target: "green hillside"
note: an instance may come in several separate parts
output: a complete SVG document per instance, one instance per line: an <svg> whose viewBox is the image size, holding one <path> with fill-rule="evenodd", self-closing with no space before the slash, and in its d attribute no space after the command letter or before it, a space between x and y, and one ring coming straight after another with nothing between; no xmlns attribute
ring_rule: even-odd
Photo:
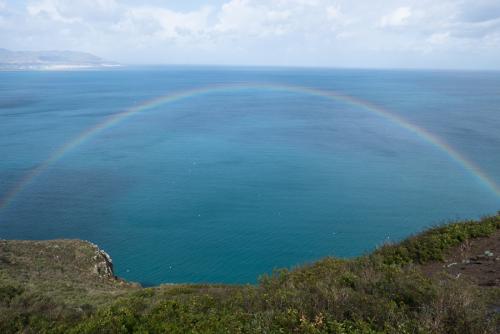
<svg viewBox="0 0 500 334"><path fill-rule="evenodd" d="M270 275L261 276L257 285L167 285L151 288L142 288L114 277L110 260L106 254L91 243L76 240L30 241L0 241L0 333L127 333L132 332L147 333L500 333L500 283L494 278L500 276L500 252L500 213L477 221L458 222L430 229L396 244L383 246L370 254L354 259L325 258L312 264L289 270L279 270ZM484 275L489 275L490 280L484 281Z"/></svg>

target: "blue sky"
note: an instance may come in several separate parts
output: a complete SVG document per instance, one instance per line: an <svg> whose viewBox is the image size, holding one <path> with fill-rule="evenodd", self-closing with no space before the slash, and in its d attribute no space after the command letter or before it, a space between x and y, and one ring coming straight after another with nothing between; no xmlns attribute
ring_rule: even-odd
<svg viewBox="0 0 500 334"><path fill-rule="evenodd" d="M216 0L208 1L186 0L182 1L164 0L125 1L113 0L0 0L0 47L16 50L55 49L87 51L108 59L125 63L146 64L208 64L308 66L388 68L423 68L500 69L500 0L321 0Z"/></svg>

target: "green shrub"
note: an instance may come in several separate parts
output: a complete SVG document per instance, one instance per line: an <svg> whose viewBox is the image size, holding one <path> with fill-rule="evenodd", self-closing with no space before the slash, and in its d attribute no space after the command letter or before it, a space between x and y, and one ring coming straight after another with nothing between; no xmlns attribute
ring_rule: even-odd
<svg viewBox="0 0 500 334"><path fill-rule="evenodd" d="M442 261L447 250L469 239L489 236L500 228L500 214L484 218L480 221L471 221L455 223L437 227L428 230L418 235L409 238L398 244L392 245L385 245L373 253L373 256L381 256L385 264L396 264L398 265L412 263L424 264L433 261Z"/></svg>
<svg viewBox="0 0 500 334"><path fill-rule="evenodd" d="M2 280L0 284L0 333L9 333L214 333L337 333L341 334L372 333L498 333L500 328L500 317L488 311L488 303L498 301L499 292L487 294L463 280L430 279L420 271L419 264L442 259L448 250L466 240L490 235L500 228L500 216L485 217L481 222L456 223L434 228L394 245L386 245L368 256L347 260L325 258L315 263L290 270L278 270L269 275L262 275L257 285L235 286L213 285L178 285L144 289L134 289L119 293L118 297L110 294L111 303L102 303L102 297L93 304L81 296L88 290L61 286L60 291L69 295L68 304L53 298L43 289L37 290L35 286L19 286Z"/></svg>

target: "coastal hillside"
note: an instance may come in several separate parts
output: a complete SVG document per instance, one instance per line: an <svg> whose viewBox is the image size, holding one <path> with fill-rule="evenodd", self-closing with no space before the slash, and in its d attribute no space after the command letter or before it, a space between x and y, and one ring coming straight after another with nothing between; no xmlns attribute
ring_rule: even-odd
<svg viewBox="0 0 500 334"><path fill-rule="evenodd" d="M58 51L54 50L46 51L13 51L0 48L0 70L58 70L67 69L90 68L94 68L114 66L118 66L118 64L101 58L88 53L71 51Z"/></svg>
<svg viewBox="0 0 500 334"><path fill-rule="evenodd" d="M114 276L111 258L94 244L77 240L28 241L0 240L0 333L7 333L229 333L500 333L500 213L477 221L458 222L432 228L396 244L384 245L370 254L351 259L325 258L314 263L290 270L284 269L261 277L257 285L165 285L144 289L137 284L122 281Z"/></svg>

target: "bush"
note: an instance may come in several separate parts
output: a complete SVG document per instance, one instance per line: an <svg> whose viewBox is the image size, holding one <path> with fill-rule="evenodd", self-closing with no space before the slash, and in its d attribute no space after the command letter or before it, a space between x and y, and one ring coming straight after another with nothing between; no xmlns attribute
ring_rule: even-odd
<svg viewBox="0 0 500 334"><path fill-rule="evenodd" d="M386 245L370 255L350 260L326 258L315 263L290 270L278 270L270 275L263 275L256 286L190 285L165 286L130 291L115 299L110 305L98 305L97 310L91 304L82 304L76 308L52 299L43 293L11 284L0 284L0 333L28 332L75 333L325 333L353 334L362 333L497 333L500 328L499 316L488 311L487 304L491 299L477 288L462 280L430 279L420 271L419 264L442 259L447 250L471 238L488 236L500 228L500 217L496 215L477 222L456 223L434 228L395 245ZM77 297L86 290L70 289L64 293L75 294L72 302L87 299Z"/></svg>
<svg viewBox="0 0 500 334"><path fill-rule="evenodd" d="M447 250L469 239L489 236L500 228L500 213L499 215L484 218L480 221L470 221L450 224L433 228L426 231L420 234L409 238L396 245L386 245L374 252L373 256L381 256L385 264L394 264L399 265L412 263L423 264L433 261L442 261Z"/></svg>

